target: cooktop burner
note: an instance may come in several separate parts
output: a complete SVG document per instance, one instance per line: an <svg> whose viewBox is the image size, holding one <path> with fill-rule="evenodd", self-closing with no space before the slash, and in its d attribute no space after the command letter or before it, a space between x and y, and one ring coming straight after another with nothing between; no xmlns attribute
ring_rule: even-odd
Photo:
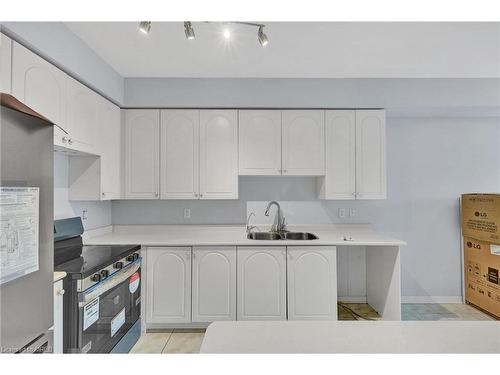
<svg viewBox="0 0 500 375"><path fill-rule="evenodd" d="M101 268L106 267L135 252L140 250L140 245L109 245L87 246L84 245L80 247L81 255L55 266L55 271L63 271L67 273L70 278L85 278L100 270ZM76 249L72 249L69 251L73 251Z"/></svg>

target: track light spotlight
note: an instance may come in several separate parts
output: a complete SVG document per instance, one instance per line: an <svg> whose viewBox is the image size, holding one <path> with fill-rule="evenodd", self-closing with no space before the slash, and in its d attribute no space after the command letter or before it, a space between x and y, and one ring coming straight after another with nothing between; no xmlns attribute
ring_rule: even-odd
<svg viewBox="0 0 500 375"><path fill-rule="evenodd" d="M139 24L139 31L140 31L146 35L150 33L151 27L151 22L149 21L141 21Z"/></svg>
<svg viewBox="0 0 500 375"><path fill-rule="evenodd" d="M190 21L185 21L187 22L184 22L185 35L188 40L191 40L195 38L195 35L194 30Z"/></svg>
<svg viewBox="0 0 500 375"><path fill-rule="evenodd" d="M266 46L269 42L267 35L263 32L263 26L260 26L258 30L258 40L262 47Z"/></svg>

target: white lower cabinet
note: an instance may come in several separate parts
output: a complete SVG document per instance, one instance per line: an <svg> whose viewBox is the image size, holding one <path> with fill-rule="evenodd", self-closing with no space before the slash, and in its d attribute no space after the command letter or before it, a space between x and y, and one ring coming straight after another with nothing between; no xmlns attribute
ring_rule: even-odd
<svg viewBox="0 0 500 375"><path fill-rule="evenodd" d="M337 320L337 290L336 267L336 247L305 246L304 247L287 247L288 258L287 263L288 320Z"/></svg>
<svg viewBox="0 0 500 375"><path fill-rule="evenodd" d="M286 247L261 247L238 247L237 262L237 320L286 320Z"/></svg>
<svg viewBox="0 0 500 375"><path fill-rule="evenodd" d="M146 319L147 323L191 323L191 247L149 247L147 250L146 268L147 276L146 297L147 299L146 304L147 308Z"/></svg>
<svg viewBox="0 0 500 375"><path fill-rule="evenodd" d="M54 305L53 312L54 317L53 332L53 353L58 354L63 353L63 296L65 292L63 285L63 280L59 280L54 283L54 294L53 301Z"/></svg>
<svg viewBox="0 0 500 375"><path fill-rule="evenodd" d="M224 320L236 320L236 247L193 247L192 276L192 322L210 322Z"/></svg>

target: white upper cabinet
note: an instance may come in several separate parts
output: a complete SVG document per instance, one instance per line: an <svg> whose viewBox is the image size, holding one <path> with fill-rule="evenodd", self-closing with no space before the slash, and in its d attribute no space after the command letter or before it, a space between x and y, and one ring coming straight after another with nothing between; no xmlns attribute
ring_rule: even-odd
<svg viewBox="0 0 500 375"><path fill-rule="evenodd" d="M101 168L100 174L101 178L101 200L119 199L121 195L121 119L120 108L103 98L99 99L98 138L97 142L98 152L101 156L100 164Z"/></svg>
<svg viewBox="0 0 500 375"><path fill-rule="evenodd" d="M238 199L238 115L236 110L201 110L200 115L200 199Z"/></svg>
<svg viewBox="0 0 500 375"><path fill-rule="evenodd" d="M288 314L288 320L337 320L337 297L336 252L335 247L321 247L317 246L301 247L292 246L287 248L288 258L287 262Z"/></svg>
<svg viewBox="0 0 500 375"><path fill-rule="evenodd" d="M237 320L286 320L286 247L281 247L239 247L237 261Z"/></svg>
<svg viewBox="0 0 500 375"><path fill-rule="evenodd" d="M385 120L385 110L328 110L326 114L326 173L324 177L318 179L319 197L323 199L386 199Z"/></svg>
<svg viewBox="0 0 500 375"><path fill-rule="evenodd" d="M161 199L198 199L199 193L199 110L163 110L161 113L161 126L160 130L161 138L161 159L160 164L161 174Z"/></svg>
<svg viewBox="0 0 500 375"><path fill-rule="evenodd" d="M48 62L14 41L12 52L12 95L22 102L47 118L59 126L66 129L66 86L67 78L65 74L57 68ZM62 133L56 126L55 131L55 135L61 135Z"/></svg>
<svg viewBox="0 0 500 375"><path fill-rule="evenodd" d="M277 110L239 110L239 175L281 175L281 111Z"/></svg>
<svg viewBox="0 0 500 375"><path fill-rule="evenodd" d="M192 292L192 322L210 322L224 320L236 320L236 247L193 247Z"/></svg>
<svg viewBox="0 0 500 375"><path fill-rule="evenodd" d="M3 34L0 33L0 92L4 93L11 94L11 76L12 50L12 40Z"/></svg>
<svg viewBox="0 0 500 375"><path fill-rule="evenodd" d="M330 199L355 199L356 184L355 163L356 158L355 135L355 110L328 110L326 113L326 171L325 178L320 180L320 197Z"/></svg>
<svg viewBox="0 0 500 375"><path fill-rule="evenodd" d="M324 111L320 110L286 110L282 112L282 163L283 175L312 175L320 176L325 174L325 132Z"/></svg>
<svg viewBox="0 0 500 375"><path fill-rule="evenodd" d="M147 283L146 284L146 319L147 323L187 323L191 322L191 247L154 247L147 249L146 272Z"/></svg>
<svg viewBox="0 0 500 375"><path fill-rule="evenodd" d="M70 147L85 152L92 153L96 153L95 145L97 142L98 132L97 134L99 113L99 95L74 79L67 78L67 95L66 128L70 137L68 141Z"/></svg>
<svg viewBox="0 0 500 375"><path fill-rule="evenodd" d="M385 111L381 110L356 110L356 189L357 199L386 199L386 147L385 124Z"/></svg>
<svg viewBox="0 0 500 375"><path fill-rule="evenodd" d="M125 110L125 185L124 190L125 198L132 199L159 199L159 150L160 110Z"/></svg>

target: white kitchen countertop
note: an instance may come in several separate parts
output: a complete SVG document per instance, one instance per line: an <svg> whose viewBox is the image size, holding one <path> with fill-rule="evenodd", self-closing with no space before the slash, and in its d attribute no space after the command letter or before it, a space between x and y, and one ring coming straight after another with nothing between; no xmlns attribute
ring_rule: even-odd
<svg viewBox="0 0 500 375"><path fill-rule="evenodd" d="M56 272L54 272L54 279L53 281L54 283L66 277L67 276L66 272L58 271Z"/></svg>
<svg viewBox="0 0 500 375"><path fill-rule="evenodd" d="M211 324L206 331L200 352L205 353L500 353L500 322L496 321L331 321L261 321L240 321L238 322L216 322Z"/></svg>
<svg viewBox="0 0 500 375"><path fill-rule="evenodd" d="M299 231L310 232L317 235L320 239L307 241L301 240L272 241L250 240L246 238L246 227L241 225L114 225L111 233L98 234L94 236L90 232L85 236L84 243L91 245L108 245L139 244L145 246L284 246L288 245L321 246L397 246L406 245L405 242L384 234L373 231L369 225L363 224L359 225L319 225L289 226L288 229L292 231ZM345 241L343 236L352 237L352 241ZM266 230L262 226L260 230Z"/></svg>

